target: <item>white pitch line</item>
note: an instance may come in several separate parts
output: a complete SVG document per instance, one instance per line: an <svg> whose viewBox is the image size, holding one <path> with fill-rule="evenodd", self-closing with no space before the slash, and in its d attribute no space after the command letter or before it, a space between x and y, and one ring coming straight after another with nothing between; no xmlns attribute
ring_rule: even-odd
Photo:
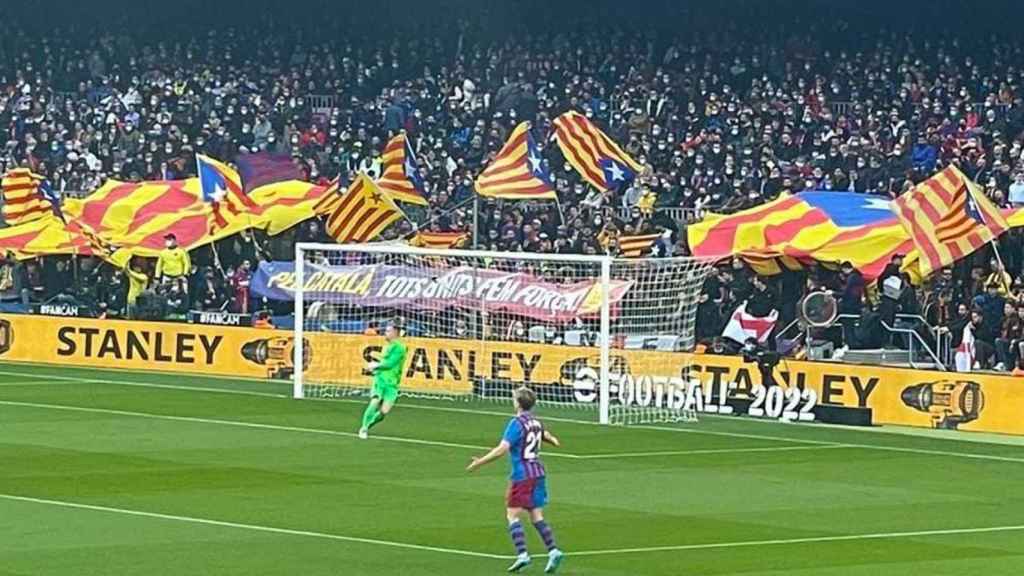
<svg viewBox="0 0 1024 576"><path fill-rule="evenodd" d="M197 391L275 398L290 398L290 395L237 389L189 386L131 381L76 377L8 371L0 371L0 376L14 376L27 377L67 382L108 384L135 387Z"/></svg>
<svg viewBox="0 0 1024 576"><path fill-rule="evenodd" d="M246 428L314 434L318 434L354 438L359 436L355 433L324 429L297 427L229 420L211 419L196 417L168 415L110 409L53 404L12 401L0 401L0 405L15 406L67 411L106 414L194 423L232 426ZM373 435L370 439L413 444L477 450L487 450L492 447L399 437ZM546 456L560 456L572 458L577 458L573 455L547 452Z"/></svg>
<svg viewBox="0 0 1024 576"><path fill-rule="evenodd" d="M290 398L289 395L223 388L200 387L128 381L86 378L26 373L10 371L0 371L0 376L5 375L51 379L85 383L95 383L152 388L246 395L275 398ZM665 426L641 425L630 428L661 431L764 440L822 446L833 446L836 442L791 438L767 435L753 434ZM844 446L869 450L876 450L1005 462L1024 463L1024 457L1015 457L924 449L844 442ZM509 417L510 413L437 406L429 406L412 403L402 403L401 408L483 415ZM601 426L595 421L545 416L544 421L562 422L575 424ZM310 399L328 402L339 402L365 404L364 400L336 399Z"/></svg>
<svg viewBox="0 0 1024 576"><path fill-rule="evenodd" d="M508 555L501 555L449 548L422 545L320 532L282 528L193 517L79 503L7 494L0 494L0 499L84 510L197 524L246 530L279 534L308 537L405 549L489 559L507 559Z"/></svg>
<svg viewBox="0 0 1024 576"><path fill-rule="evenodd" d="M722 549L815 543L891 539L986 533L1024 531L1024 525L1010 525L1005 526L896 532L842 535L781 539L711 543L701 544L677 545L570 552L569 556L598 556L622 554Z"/></svg>
<svg viewBox="0 0 1024 576"><path fill-rule="evenodd" d="M0 382L0 387L21 387L36 386L59 385L65 384L62 382L32 380L34 381L30 381ZM87 382L92 382L91 380Z"/></svg>
<svg viewBox="0 0 1024 576"><path fill-rule="evenodd" d="M684 450L672 451L657 451L614 454L615 453L578 455L579 459L585 460L600 459L610 459L685 455L706 455L759 452L775 452L834 449L850 447L845 444L836 443L828 445L798 446L764 447Z"/></svg>
<svg viewBox="0 0 1024 576"><path fill-rule="evenodd" d="M71 382L94 383L149 388L233 394L277 398L291 398L290 395L235 389L189 386L118 380L86 378L7 371L0 371L0 376L6 375L59 380ZM731 437L817 445L833 445L829 442L764 435L691 429L650 426L637 426L633 428L659 430ZM512 414L504 412L426 405L404 402L400 407L405 408L475 415L497 416L509 418ZM542 420L585 425L601 425L593 421L551 416L545 416ZM307 398L306 400L330 402L365 404L365 399L359 400L340 398Z"/></svg>
<svg viewBox="0 0 1024 576"><path fill-rule="evenodd" d="M350 437L359 437L354 433L325 429L287 426L231 420L212 419L196 417L169 415L111 409L55 404L0 400L0 405L31 407L32 408L95 413L196 423L233 426L251 428ZM699 455L756 452L776 452L800 450L815 450L846 447L846 445L834 443L828 445L707 449L621 453L591 454L577 454L562 452L545 452L545 457L557 457L580 460L629 458L686 455ZM486 450L490 447L429 440L389 436L370 436L371 439L415 444L479 450Z"/></svg>
<svg viewBox="0 0 1024 576"><path fill-rule="evenodd" d="M506 559L510 556L504 555L375 539L312 531L282 528L128 509L0 493L0 499L28 503L188 523L287 535L308 537L462 556L492 559ZM568 553L572 557L600 556L629 554L741 548L835 542L911 538L1024 531L1024 525L929 530L824 536L784 539L759 540L598 550L587 550Z"/></svg>

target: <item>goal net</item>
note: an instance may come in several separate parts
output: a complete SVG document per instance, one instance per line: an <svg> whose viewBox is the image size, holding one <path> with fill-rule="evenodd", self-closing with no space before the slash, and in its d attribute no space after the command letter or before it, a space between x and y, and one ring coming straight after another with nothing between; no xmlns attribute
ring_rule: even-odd
<svg viewBox="0 0 1024 576"><path fill-rule="evenodd" d="M694 418L683 400L694 383L687 381L699 295L710 263L690 258L616 259L602 256L558 255L416 248L402 245L353 245L299 244L296 249L295 281L295 358L294 397L332 398L368 394L372 378L367 365L379 359L385 345L384 330L392 322L400 328L407 352L401 387L402 395L474 402L507 401L513 388L525 385L534 389L543 403L590 411L603 423L633 424Z"/></svg>

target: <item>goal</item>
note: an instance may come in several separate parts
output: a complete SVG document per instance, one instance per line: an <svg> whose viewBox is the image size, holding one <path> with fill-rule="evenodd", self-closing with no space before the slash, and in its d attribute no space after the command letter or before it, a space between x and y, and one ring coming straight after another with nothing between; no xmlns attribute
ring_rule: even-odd
<svg viewBox="0 0 1024 576"><path fill-rule="evenodd" d="M295 363L293 397L333 398L367 394L372 379L367 364L378 359L384 347L383 331L390 322L398 325L408 350L401 389L402 395L470 402L508 401L512 389L526 385L535 390L543 404L592 411L598 422L626 424L691 419L696 415L683 401L697 383L688 378L699 294L711 263L691 258L615 259L603 256L535 254L418 248L402 245L341 245L300 243L296 246L294 350Z"/></svg>

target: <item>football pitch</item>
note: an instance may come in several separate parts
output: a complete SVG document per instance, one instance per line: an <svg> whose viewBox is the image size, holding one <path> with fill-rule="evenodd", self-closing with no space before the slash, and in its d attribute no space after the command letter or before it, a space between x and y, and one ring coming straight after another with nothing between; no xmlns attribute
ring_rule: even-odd
<svg viewBox="0 0 1024 576"><path fill-rule="evenodd" d="M368 442L355 438L363 400L294 401L288 383L0 363L0 575L457 575L503 574L513 555L504 520L505 461L468 475L464 465L496 443L511 412L511 403L403 400ZM713 417L694 424L623 428L594 426L592 412L540 406L537 413L564 444L544 451L551 500L546 515L568 556L559 573L586 575L1020 575L1024 567L1024 442L990 436L873 431ZM544 551L537 534L527 525L528 541L536 562L524 573L543 573Z"/></svg>

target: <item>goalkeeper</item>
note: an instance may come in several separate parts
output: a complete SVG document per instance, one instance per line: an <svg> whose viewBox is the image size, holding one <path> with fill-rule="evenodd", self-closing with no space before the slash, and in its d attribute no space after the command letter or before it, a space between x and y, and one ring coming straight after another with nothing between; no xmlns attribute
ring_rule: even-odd
<svg viewBox="0 0 1024 576"><path fill-rule="evenodd" d="M373 382L370 402L363 414L361 427L358 433L359 439L367 439L369 429L383 420L393 407L397 399L406 355L406 347L398 338L400 329L393 323L388 325L385 331L387 346L380 362L371 363L369 367L373 375Z"/></svg>

